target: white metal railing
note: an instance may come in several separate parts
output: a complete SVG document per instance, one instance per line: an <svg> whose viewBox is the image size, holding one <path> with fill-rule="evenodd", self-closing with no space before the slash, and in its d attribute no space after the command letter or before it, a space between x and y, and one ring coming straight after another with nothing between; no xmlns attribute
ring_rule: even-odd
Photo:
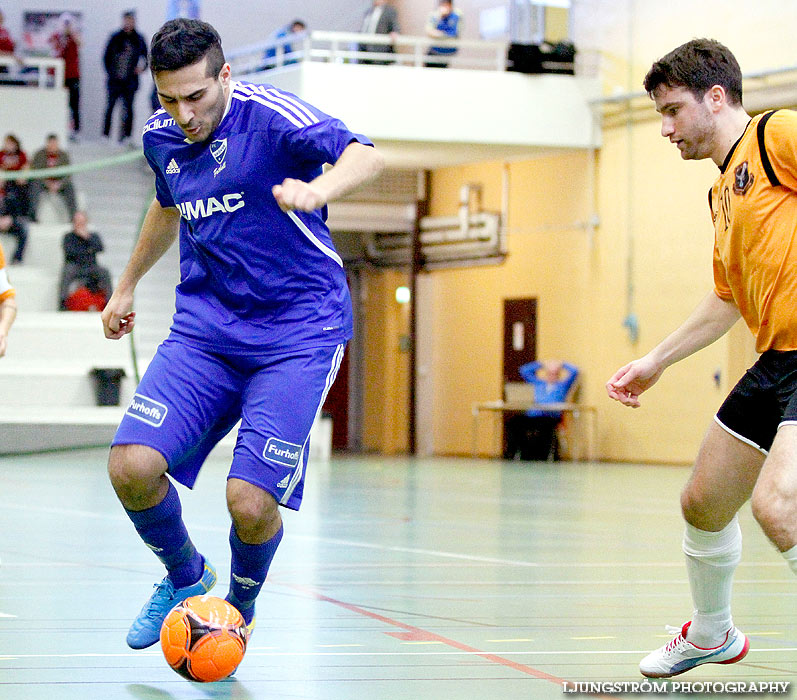
<svg viewBox="0 0 797 700"><path fill-rule="evenodd" d="M251 45L234 50L226 54L235 76L246 75L304 61L343 63L377 63L422 67L428 62L443 63L457 68L504 71L507 63L507 43L499 41L462 40L420 37L399 35L393 38L389 35L346 32L312 31ZM456 54L427 54L432 46L456 48Z"/></svg>
<svg viewBox="0 0 797 700"><path fill-rule="evenodd" d="M0 55L0 87L9 85L18 86L29 86L54 89L64 87L64 61L60 58L26 57L18 59L14 56Z"/></svg>

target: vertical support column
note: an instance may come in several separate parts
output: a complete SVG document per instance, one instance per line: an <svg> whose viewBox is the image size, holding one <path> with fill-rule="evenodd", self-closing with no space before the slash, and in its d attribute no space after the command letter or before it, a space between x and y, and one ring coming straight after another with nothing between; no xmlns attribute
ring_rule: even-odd
<svg viewBox="0 0 797 700"><path fill-rule="evenodd" d="M423 271L424 263L421 245L421 220L428 215L429 211L431 179L429 171L423 170L418 172L418 185L416 199L416 210L412 241L412 251L410 271L410 331L409 403L408 418L408 450L410 455L415 455L417 451L416 419L417 415L416 399L417 394L417 277Z"/></svg>

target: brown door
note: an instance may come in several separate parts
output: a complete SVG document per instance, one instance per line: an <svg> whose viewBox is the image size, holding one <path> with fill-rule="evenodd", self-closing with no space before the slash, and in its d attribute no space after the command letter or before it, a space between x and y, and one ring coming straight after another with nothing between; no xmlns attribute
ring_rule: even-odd
<svg viewBox="0 0 797 700"><path fill-rule="evenodd" d="M332 448L344 450L348 448L349 379L349 355L348 350L344 355L336 379L328 393L322 409L324 413L332 417Z"/></svg>
<svg viewBox="0 0 797 700"><path fill-rule="evenodd" d="M523 381L519 373L519 367L529 362L536 360L536 326L537 304L536 298L524 298L520 299L504 299L504 325L503 378L504 382L518 382Z"/></svg>
<svg viewBox="0 0 797 700"><path fill-rule="evenodd" d="M537 304L536 298L504 299L504 336L503 359L503 384L510 382L523 382L518 368L527 363L536 360L536 326ZM503 417L503 453L507 454L507 423L514 414L504 412Z"/></svg>

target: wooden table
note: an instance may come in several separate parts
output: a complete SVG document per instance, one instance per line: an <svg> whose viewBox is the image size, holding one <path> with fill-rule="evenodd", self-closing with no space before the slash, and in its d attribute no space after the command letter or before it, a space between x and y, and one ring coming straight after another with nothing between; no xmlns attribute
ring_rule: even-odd
<svg viewBox="0 0 797 700"><path fill-rule="evenodd" d="M579 422L583 415L588 416L587 427L587 440L586 459L594 460L597 429L597 412L595 407L578 403L551 403L541 404L532 402L494 400L474 403L472 407L473 422L472 449L473 457L477 456L478 429L481 412L505 413L510 412L525 412L529 410L536 410L569 414Z"/></svg>

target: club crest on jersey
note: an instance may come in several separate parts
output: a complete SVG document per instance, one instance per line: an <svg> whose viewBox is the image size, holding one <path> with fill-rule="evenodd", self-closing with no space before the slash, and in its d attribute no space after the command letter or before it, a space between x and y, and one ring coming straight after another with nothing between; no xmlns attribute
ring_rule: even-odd
<svg viewBox="0 0 797 700"><path fill-rule="evenodd" d="M734 183L733 190L736 195L744 196L753 184L754 176L749 171L748 162L746 161L735 169L734 174Z"/></svg>
<svg viewBox="0 0 797 700"><path fill-rule="evenodd" d="M227 138L213 141L210 145L210 151L214 159L219 165L214 171L214 177L218 175L226 166L225 158L227 151Z"/></svg>
<svg viewBox="0 0 797 700"><path fill-rule="evenodd" d="M263 451L263 457L268 460L293 468L297 466L301 457L302 449L301 445L286 442L273 437L270 437L267 441Z"/></svg>

